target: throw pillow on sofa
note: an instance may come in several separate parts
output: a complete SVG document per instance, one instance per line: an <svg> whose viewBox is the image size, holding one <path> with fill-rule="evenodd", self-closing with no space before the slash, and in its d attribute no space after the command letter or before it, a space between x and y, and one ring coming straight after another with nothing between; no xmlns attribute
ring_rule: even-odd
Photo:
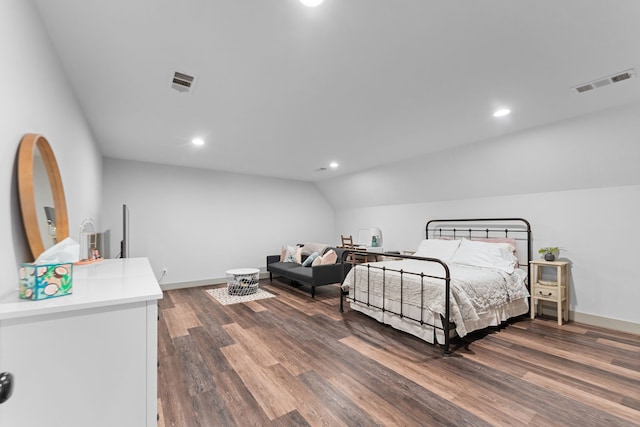
<svg viewBox="0 0 640 427"><path fill-rule="evenodd" d="M335 251L333 250L328 250L322 257L322 265L328 265L335 264L337 260L337 255Z"/></svg>
<svg viewBox="0 0 640 427"><path fill-rule="evenodd" d="M318 266L323 264L322 263L323 258L322 256L318 256L313 260L312 265L312 267Z"/></svg>
<svg viewBox="0 0 640 427"><path fill-rule="evenodd" d="M297 247L293 246L286 246L286 251L283 262L296 262L295 260L295 256L297 251Z"/></svg>
<svg viewBox="0 0 640 427"><path fill-rule="evenodd" d="M318 256L319 258L319 254L318 252L314 252L308 256L302 264L303 267L307 267L311 266L314 261Z"/></svg>
<svg viewBox="0 0 640 427"><path fill-rule="evenodd" d="M330 246L329 244L321 243L309 242L305 242L302 250L302 254L304 257L304 255L308 256L312 254L313 252L317 252L321 254L327 250Z"/></svg>

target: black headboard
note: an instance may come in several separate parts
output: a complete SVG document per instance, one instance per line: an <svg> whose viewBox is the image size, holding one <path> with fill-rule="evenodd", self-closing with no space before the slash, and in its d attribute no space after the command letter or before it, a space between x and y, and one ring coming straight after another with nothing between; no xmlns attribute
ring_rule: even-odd
<svg viewBox="0 0 640 427"><path fill-rule="evenodd" d="M530 224L526 219L520 218L480 218L478 219L437 219L428 221L425 228L427 239L439 238L452 239L461 239L466 238L472 240L482 239L501 238L515 239L517 245L518 261L520 267L526 270L530 278L530 267L529 263L532 258L532 247L531 228Z"/></svg>

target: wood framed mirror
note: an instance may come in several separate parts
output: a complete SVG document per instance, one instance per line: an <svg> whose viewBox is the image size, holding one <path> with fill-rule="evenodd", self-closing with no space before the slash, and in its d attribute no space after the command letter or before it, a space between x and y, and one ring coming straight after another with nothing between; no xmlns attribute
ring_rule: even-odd
<svg viewBox="0 0 640 427"><path fill-rule="evenodd" d="M26 134L21 141L18 153L18 186L23 222L31 252L35 260L45 250L69 236L68 220L66 202L60 173L54 153L45 137L37 134Z"/></svg>

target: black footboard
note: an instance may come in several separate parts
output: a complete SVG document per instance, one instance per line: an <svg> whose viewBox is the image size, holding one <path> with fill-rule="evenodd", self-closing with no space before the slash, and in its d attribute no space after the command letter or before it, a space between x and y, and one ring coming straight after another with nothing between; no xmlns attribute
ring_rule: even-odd
<svg viewBox="0 0 640 427"><path fill-rule="evenodd" d="M406 271L399 267L397 268L372 264L355 265L353 269L353 289L346 288L343 281L341 294L340 311L342 312L344 307L343 302L345 298L349 301L360 303L380 311L396 315L405 320L410 320L422 326L431 326L434 331L434 343L438 342L435 330L441 330L444 335L444 355L450 355L450 335L455 326L450 320L450 300L451 296L450 287L451 278L448 266L439 259L420 257L409 255L401 255L393 253L382 254L386 261L398 261L406 259L435 263L441 267L443 273L436 275ZM432 280L438 279L444 282L445 311L441 316L441 326L424 319L425 298L424 291L425 280ZM420 290L420 317L415 317L403 311L403 307L405 302L403 293L405 277L419 278L421 283ZM400 310L393 310L387 305L384 297L387 284L387 274L392 274L399 277L400 287ZM382 304L377 304L371 301L370 293L372 284L370 278L372 271L382 272ZM356 284L358 274L366 274L367 300L358 300ZM347 259L353 253L352 259L365 258L367 253L362 251L350 250L343 253L343 263L350 263ZM352 296L349 295L352 290Z"/></svg>

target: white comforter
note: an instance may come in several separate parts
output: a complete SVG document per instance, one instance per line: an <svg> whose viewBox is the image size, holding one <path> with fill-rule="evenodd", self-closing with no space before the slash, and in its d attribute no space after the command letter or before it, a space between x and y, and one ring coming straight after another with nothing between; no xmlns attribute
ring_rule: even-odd
<svg viewBox="0 0 640 427"><path fill-rule="evenodd" d="M403 314L420 320L421 292L421 277L406 272L421 273L438 277L444 277L444 269L439 263L411 260L370 263L371 268L367 269L366 264L358 265L350 271L343 283L343 289L349 289L350 297L356 296L357 301L371 304L381 308L384 301L384 307L397 313L402 309ZM526 272L517 268L513 274L508 274L503 271L455 264L449 264L451 283L451 303L450 320L456 324L456 331L460 337L476 329L483 315L514 301L527 298L529 294L524 283ZM445 314L445 288L443 279L424 277L424 308L422 315L425 322ZM385 280L383 301L382 266L389 269L405 271L402 280L402 308L400 296L400 273L387 270L384 273ZM369 288L366 286L369 278Z"/></svg>

